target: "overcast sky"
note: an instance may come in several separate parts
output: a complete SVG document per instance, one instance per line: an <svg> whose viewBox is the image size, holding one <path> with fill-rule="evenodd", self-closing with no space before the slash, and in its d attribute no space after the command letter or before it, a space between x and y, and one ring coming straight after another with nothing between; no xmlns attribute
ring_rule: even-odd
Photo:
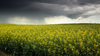
<svg viewBox="0 0 100 56"><path fill-rule="evenodd" d="M20 24L50 24L65 23L90 23L91 20L91 23L100 23L100 0L0 0L0 23L5 23Z"/></svg>

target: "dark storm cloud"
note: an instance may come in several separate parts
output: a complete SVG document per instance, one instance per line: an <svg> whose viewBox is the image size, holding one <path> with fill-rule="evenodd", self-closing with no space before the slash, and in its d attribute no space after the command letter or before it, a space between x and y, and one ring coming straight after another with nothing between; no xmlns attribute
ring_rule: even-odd
<svg viewBox="0 0 100 56"><path fill-rule="evenodd" d="M1 0L0 3L0 9L4 9L4 10L8 9L8 10L12 9L16 9L28 6L29 5L34 2L46 3L57 4L67 5L76 4L80 5L91 4L100 4L100 0Z"/></svg>
<svg viewBox="0 0 100 56"><path fill-rule="evenodd" d="M55 16L59 16L61 15L66 16L72 19L77 19L75 18L81 17L85 18L96 14L100 14L100 12L96 13L98 11L100 10L100 0L1 0L0 3L0 13L1 11L0 15L3 15L1 16L0 17L0 21L2 18L2 21L6 20L7 22L7 18L11 18L10 17L12 18L17 16L22 17L26 17L30 19L37 19L42 22L44 22L44 18L47 17ZM92 12L93 13L88 13L88 12ZM95 12L93 12L94 10Z"/></svg>
<svg viewBox="0 0 100 56"><path fill-rule="evenodd" d="M78 1L80 5L92 4L100 4L100 0L78 0Z"/></svg>

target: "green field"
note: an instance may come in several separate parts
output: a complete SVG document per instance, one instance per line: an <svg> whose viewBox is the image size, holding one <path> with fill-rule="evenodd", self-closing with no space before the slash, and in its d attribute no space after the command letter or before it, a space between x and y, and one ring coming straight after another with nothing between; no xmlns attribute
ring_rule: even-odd
<svg viewBox="0 0 100 56"><path fill-rule="evenodd" d="M15 56L100 56L100 24L87 23L83 24L85 23L82 23L78 24L58 24L42 25L25 25L9 24L0 24L0 51L2 51L8 54L11 54Z"/></svg>

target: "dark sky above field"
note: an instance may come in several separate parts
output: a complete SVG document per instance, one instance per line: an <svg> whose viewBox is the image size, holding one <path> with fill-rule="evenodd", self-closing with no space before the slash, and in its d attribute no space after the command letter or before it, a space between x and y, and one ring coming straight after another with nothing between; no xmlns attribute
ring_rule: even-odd
<svg viewBox="0 0 100 56"><path fill-rule="evenodd" d="M0 23L6 23L21 24L51 24L55 23L53 24L60 23L90 23L90 21L94 23L97 22L95 23L100 23L100 0L0 0Z"/></svg>

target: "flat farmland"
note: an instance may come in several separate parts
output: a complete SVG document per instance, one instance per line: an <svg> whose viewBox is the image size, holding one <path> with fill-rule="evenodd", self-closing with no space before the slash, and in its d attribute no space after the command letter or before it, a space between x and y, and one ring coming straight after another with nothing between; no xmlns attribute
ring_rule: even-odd
<svg viewBox="0 0 100 56"><path fill-rule="evenodd" d="M59 24L43 25L25 25L9 24L0 24L0 51L2 51L8 54L12 54L14 56L41 56L39 55L44 56L100 56L100 24Z"/></svg>

